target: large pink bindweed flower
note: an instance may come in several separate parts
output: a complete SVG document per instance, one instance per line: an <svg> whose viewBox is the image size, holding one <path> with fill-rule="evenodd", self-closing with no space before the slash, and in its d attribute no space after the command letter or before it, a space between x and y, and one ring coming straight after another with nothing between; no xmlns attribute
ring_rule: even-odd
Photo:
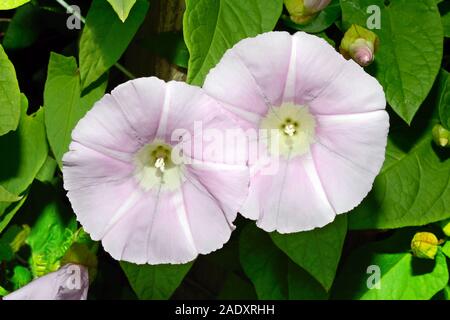
<svg viewBox="0 0 450 320"><path fill-rule="evenodd" d="M292 36L285 32L270 32L240 42L227 52L219 63L208 75L203 88L233 113L246 128L275 130L266 141L258 141L268 147L276 142L280 145L276 152L270 151L269 162L280 162L276 174L267 174L261 166L261 161L252 161L250 191L249 197L240 212L246 217L256 220L258 225L266 231L276 230L282 233L298 232L324 226L334 220L335 216L348 211L358 205L371 189L373 182L383 164L389 123L384 92L379 83L354 62L346 60L321 38L300 32Z"/></svg>
<svg viewBox="0 0 450 320"><path fill-rule="evenodd" d="M213 128L219 132L239 127L225 112L216 101L204 93L202 89L179 82L165 82L153 77L133 80L119 86L100 100L77 125L73 132L70 150L63 158L64 185L77 218L94 240L101 240L104 247L115 259L142 264L183 263L193 260L198 254L206 254L221 247L227 242L234 227L233 222L248 192L249 176L246 160L221 156L219 152L211 152L216 142L201 133ZM224 144L221 151L226 155L233 151L231 146ZM201 152L192 151L200 146ZM181 157L190 160L180 162ZM195 129L200 123L202 130Z"/></svg>
<svg viewBox="0 0 450 320"><path fill-rule="evenodd" d="M87 268L81 265L73 264L66 264L57 271L47 274L34 280L25 286L9 294L2 299L6 300L86 300L89 286L89 277Z"/></svg>

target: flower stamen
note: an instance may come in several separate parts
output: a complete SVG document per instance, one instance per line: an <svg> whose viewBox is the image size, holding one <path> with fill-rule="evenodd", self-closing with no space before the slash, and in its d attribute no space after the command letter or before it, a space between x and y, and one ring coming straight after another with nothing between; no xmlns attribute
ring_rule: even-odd
<svg viewBox="0 0 450 320"><path fill-rule="evenodd" d="M165 162L164 158L160 157L156 159L155 164L154 163L155 168L159 169L161 173L164 173L165 169Z"/></svg>
<svg viewBox="0 0 450 320"><path fill-rule="evenodd" d="M283 130L285 134L286 134L291 137L296 133L296 129L293 124L287 124L286 126L285 124L284 130Z"/></svg>

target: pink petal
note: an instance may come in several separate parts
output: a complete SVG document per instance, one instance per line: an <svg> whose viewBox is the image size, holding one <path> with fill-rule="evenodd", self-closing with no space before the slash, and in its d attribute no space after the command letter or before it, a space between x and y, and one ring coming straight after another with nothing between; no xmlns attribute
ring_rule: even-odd
<svg viewBox="0 0 450 320"><path fill-rule="evenodd" d="M370 113L363 113L354 115L318 116L317 142L312 148L313 158L325 190L331 203L338 213L346 212L358 205L371 189L374 179L379 172L383 163L389 125L389 117L385 111L375 111Z"/></svg>
<svg viewBox="0 0 450 320"><path fill-rule="evenodd" d="M63 158L64 168L64 186L66 190L70 190L85 187L94 186L105 183L122 181L129 178L132 174L134 169L131 163L118 160L92 149L88 148L77 142L72 142L70 146L70 151L65 154Z"/></svg>
<svg viewBox="0 0 450 320"><path fill-rule="evenodd" d="M147 193L136 199L135 205L131 206L127 214L113 226L103 239L104 248L116 259L129 261L141 264L146 263L154 264L165 263L185 263L194 259L199 254L207 254L222 247L228 240L234 228L232 223L236 217L237 211L246 196L242 191L247 189L248 181L248 173L245 167L238 170L230 169L225 171L226 175L202 164L197 164L189 168L187 179L181 190L169 193L156 194L152 192Z"/></svg>
<svg viewBox="0 0 450 320"><path fill-rule="evenodd" d="M291 36L285 32L273 32L263 34L256 37L243 40L227 51L217 66L211 70L206 79L203 88L212 96L225 104L229 109L248 121L252 122L259 121L259 116L265 115L269 105L281 105L291 53Z"/></svg>
<svg viewBox="0 0 450 320"><path fill-rule="evenodd" d="M114 89L111 94L107 94L95 104L85 117L81 119L72 133L73 140L85 146L98 151L114 158L130 162L132 155L151 139L153 139L157 131L162 110L165 99L165 83L157 78L141 78L123 84Z"/></svg>
<svg viewBox="0 0 450 320"><path fill-rule="evenodd" d="M137 199L143 196L144 192L139 186L137 182L133 177L122 181L113 181L85 186L82 185L83 181L79 180L80 186L69 189L67 195L70 200L73 209L77 216L78 220L94 240L101 240L104 236L121 217L126 215ZM73 185L77 185L74 180ZM95 177L91 180L95 181Z"/></svg>
<svg viewBox="0 0 450 320"><path fill-rule="evenodd" d="M89 278L87 269L83 266L74 264L67 264L60 268L59 270L38 278L18 290L2 298L5 300L86 300L89 286Z"/></svg>
<svg viewBox="0 0 450 320"><path fill-rule="evenodd" d="M280 158L280 165L278 173L274 175L265 175L260 172L251 180L249 197L240 212L246 217L251 218L257 218L257 225L261 228L269 232L276 230L281 233L286 233L310 230L315 228L324 226L334 220L335 213L328 200L321 184L314 166L313 160L309 155L292 159L288 161ZM259 211L255 216L255 210Z"/></svg>
<svg viewBox="0 0 450 320"><path fill-rule="evenodd" d="M201 141L205 147L216 145L214 141L206 141L204 137L194 132L194 123L200 122L204 132L215 128L222 135L226 129L239 129L237 125L214 99L205 94L202 89L177 82L165 83L154 78L144 78L127 82L102 99L80 122L74 131L70 151L64 156L63 163L64 184L70 201L79 221L94 240L102 240L103 246L114 258L137 263L184 263L192 260L200 253L206 253L219 248L228 240L233 229L232 223L247 194L249 177L246 158L230 159L223 156L242 151L226 143L218 154L202 154L197 159L195 152L188 153L196 162L179 168L189 179L184 181L177 190L144 189L139 183L135 166L136 153L145 145L160 139L173 145L172 136L173 131L179 129L190 134L191 141Z"/></svg>
<svg viewBox="0 0 450 320"><path fill-rule="evenodd" d="M385 109L386 103L385 96L381 86L376 79L365 72L363 68L352 60L348 61L323 39L306 33L298 32L293 37L294 43L293 47L295 59L292 60L290 69L295 71L294 81L287 83L294 87L287 91L292 95L287 94L285 100L293 100L298 104L307 104L312 112L316 114L346 114L366 112Z"/></svg>
<svg viewBox="0 0 450 320"><path fill-rule="evenodd" d="M119 220L105 236L102 241L105 250L111 254L115 259L128 261L140 264L148 263L152 264L169 263L185 263L195 259L198 253L191 239L192 237L182 206L175 201L174 193L163 193L148 192L137 199L135 205L131 207L121 220Z"/></svg>

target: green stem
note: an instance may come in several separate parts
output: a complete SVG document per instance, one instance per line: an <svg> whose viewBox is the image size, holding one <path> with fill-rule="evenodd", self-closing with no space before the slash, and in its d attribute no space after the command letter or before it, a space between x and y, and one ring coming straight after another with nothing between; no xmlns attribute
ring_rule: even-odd
<svg viewBox="0 0 450 320"><path fill-rule="evenodd" d="M115 63L115 65L114 66L125 75L130 79L134 79L136 78L132 73L119 63Z"/></svg>

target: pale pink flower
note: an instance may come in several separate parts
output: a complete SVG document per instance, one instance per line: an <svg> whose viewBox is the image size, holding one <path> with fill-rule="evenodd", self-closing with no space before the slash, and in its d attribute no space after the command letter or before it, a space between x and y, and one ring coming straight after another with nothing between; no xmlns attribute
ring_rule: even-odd
<svg viewBox="0 0 450 320"><path fill-rule="evenodd" d="M133 80L119 86L100 100L77 125L73 132L70 150L63 158L64 185L77 218L94 240L101 240L104 248L116 259L140 264L183 263L193 260L199 254L206 254L221 247L227 242L234 227L233 222L248 192L249 175L246 161L228 161L206 151L212 142L194 129L196 122L201 123L203 130L214 128L221 131L238 127L218 104L200 89L180 82L165 82L153 77ZM172 153L179 146L185 157L191 159L191 163L180 163L173 160ZM194 153L191 149L195 142L203 143L203 153ZM224 154L231 152L231 148L224 144ZM177 132L175 142L173 136Z"/></svg>
<svg viewBox="0 0 450 320"><path fill-rule="evenodd" d="M83 266L75 264L66 264L58 270L38 278L34 280L25 286L2 298L5 300L86 300L89 286L89 281L88 270Z"/></svg>
<svg viewBox="0 0 450 320"><path fill-rule="evenodd" d="M374 179L379 172L384 159L389 123L384 92L380 84L353 61L346 60L321 38L301 32L291 35L285 32L270 32L240 42L227 52L219 63L208 75L204 85L205 91L218 100L238 118L243 127L257 129L273 129L276 133L268 141L259 141L269 146L274 138L280 145L277 152L271 152L270 161L279 161L279 168L276 174L266 174L258 161L251 163L250 195L240 212L246 217L256 220L258 225L265 230L286 233L302 231L324 226L334 220L335 216L348 211L358 205L371 189Z"/></svg>

